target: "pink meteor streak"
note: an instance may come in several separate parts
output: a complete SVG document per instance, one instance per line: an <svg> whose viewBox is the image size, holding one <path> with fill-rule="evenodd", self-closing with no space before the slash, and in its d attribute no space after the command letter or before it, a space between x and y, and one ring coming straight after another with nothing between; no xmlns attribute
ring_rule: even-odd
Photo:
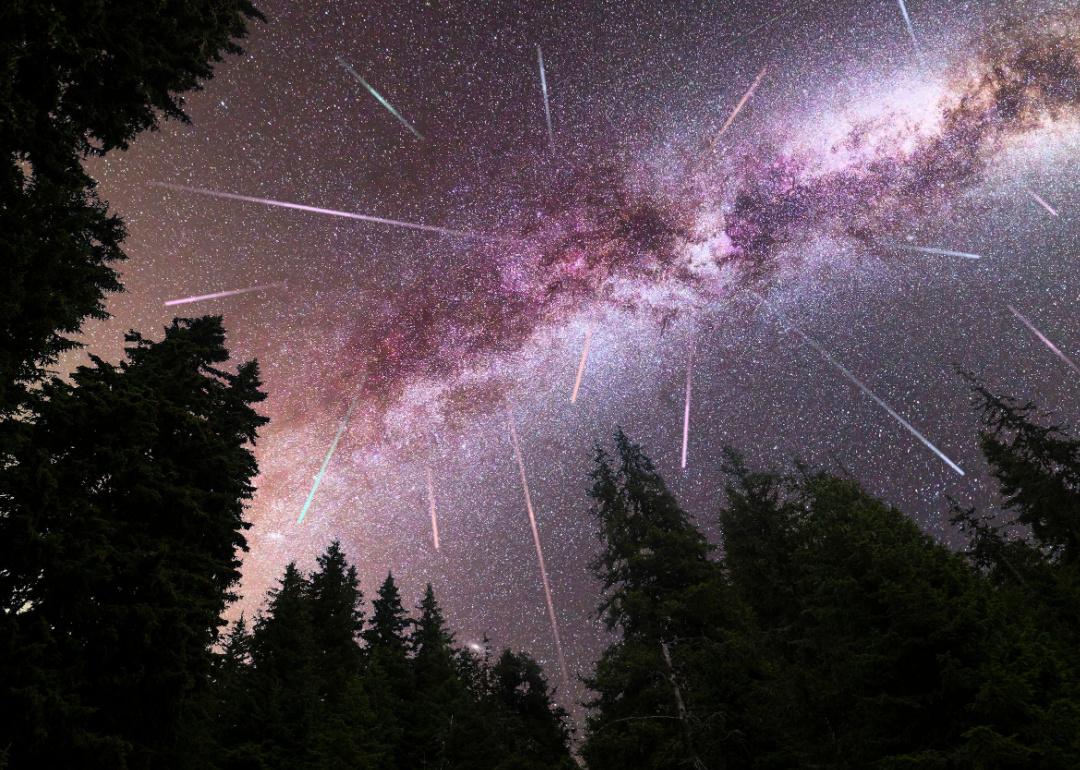
<svg viewBox="0 0 1080 770"><path fill-rule="evenodd" d="M1052 342L1023 315L1012 305L1007 305L1008 309L1012 312L1014 316L1024 324L1041 342L1076 373L1080 375L1080 367L1066 354L1062 351Z"/></svg>
<svg viewBox="0 0 1080 770"><path fill-rule="evenodd" d="M165 307L221 298L282 287L284 283L280 282L263 286L258 286L224 291L202 295L191 296L179 299L170 300L163 303Z"/></svg>
<svg viewBox="0 0 1080 770"><path fill-rule="evenodd" d="M1059 214L1051 205L1035 192L1029 189L1027 192L1035 201L1054 217L1059 217Z"/></svg>
<svg viewBox="0 0 1080 770"><path fill-rule="evenodd" d="M767 301L759 295L754 295L770 310L777 316L783 326L795 332L805 344L813 349L865 395L872 400L955 472L964 477L965 472L928 439L867 386L842 364L838 361L819 343L796 326L788 322L779 311L771 307Z"/></svg>
<svg viewBox="0 0 1080 770"><path fill-rule="evenodd" d="M681 468L685 469L687 465L688 437L690 412L692 378L694 351L695 350L691 349L687 367L683 428L681 459Z"/></svg>
<svg viewBox="0 0 1080 770"><path fill-rule="evenodd" d="M150 182L152 186L211 197L246 202L362 221L421 231L433 232L451 236L472 237L487 237L476 233L380 217L357 213L311 206L288 202L180 185L158 182Z"/></svg>
<svg viewBox="0 0 1080 770"><path fill-rule="evenodd" d="M757 88L767 72L767 67L766 65L757 76L750 87L744 94L716 136L718 140L728 129L742 110Z"/></svg>
<svg viewBox="0 0 1080 770"><path fill-rule="evenodd" d="M540 570L543 588L545 595L548 614L554 640L562 678L564 685L568 686L569 682L568 673L564 656L544 557L534 510L531 499L525 468L512 413L508 410L507 416L512 443L519 471L528 515Z"/></svg>
<svg viewBox="0 0 1080 770"><path fill-rule="evenodd" d="M570 401L574 405L577 399L580 387L585 369L592 335L592 330L590 327L586 332L583 348Z"/></svg>
<svg viewBox="0 0 1080 770"><path fill-rule="evenodd" d="M436 509L433 480L431 467L427 465L426 472L426 482L434 545L435 550L440 550L440 542Z"/></svg>

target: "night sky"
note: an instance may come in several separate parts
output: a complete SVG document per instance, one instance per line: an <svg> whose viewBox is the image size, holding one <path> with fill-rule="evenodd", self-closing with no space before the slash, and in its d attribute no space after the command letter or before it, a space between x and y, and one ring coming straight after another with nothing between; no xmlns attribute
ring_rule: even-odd
<svg viewBox="0 0 1080 770"><path fill-rule="evenodd" d="M649 452L680 499L714 538L725 444L762 463L804 462L849 473L948 541L949 500L991 506L993 484L977 449L977 423L959 367L1070 422L1080 406L1079 338L1080 16L1076 3L910 1L911 31L896 0L813 2L351 2L263 0L267 19L187 107L192 125L172 123L91 167L104 197L128 223L126 293L110 298L111 320L88 327L88 350L116 360L128 327L155 335L175 314L223 314L236 360L258 357L269 394L257 453L260 465L239 611L254 612L289 559L306 566L335 537L358 564L368 595L391 569L411 607L432 581L460 642L525 648L559 681L558 660L508 420L512 414L550 580L551 593L570 675L585 673L607 640L593 612L599 598L587 566L597 546L586 493L593 449L620 425ZM213 196L198 189L412 222L454 231L420 230ZM297 522L331 443L345 426L302 524ZM167 307L166 301L251 287L261 291ZM542 48L552 127L550 142L536 48ZM413 131L381 105L342 61L394 106ZM681 467L688 366L692 361L685 470ZM590 345L575 404L570 402L586 339ZM428 478L442 547L433 547ZM584 696L577 685L559 696L567 704ZM1060 350L1058 356L1020 316Z"/></svg>

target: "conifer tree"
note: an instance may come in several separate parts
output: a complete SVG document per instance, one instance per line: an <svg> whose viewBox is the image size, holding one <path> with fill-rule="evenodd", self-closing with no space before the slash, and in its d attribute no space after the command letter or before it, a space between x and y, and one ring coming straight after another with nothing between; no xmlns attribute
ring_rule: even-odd
<svg viewBox="0 0 1080 770"><path fill-rule="evenodd" d="M240 52L236 42L245 35L247 22L261 17L248 0L187 0L154 5L134 0L41 3L30 0L9 0L0 7L0 158L0 297L0 420L26 405L27 385L40 379L59 354L73 346L71 338L86 317L104 318L103 295L120 289L114 263L122 259L123 227L96 195L94 182L80 165L85 158L126 147L139 132L156 127L161 116L185 121L182 96L212 76L214 63L226 54Z"/></svg>
<svg viewBox="0 0 1080 770"><path fill-rule="evenodd" d="M258 737L259 753L271 768L302 768L318 766L312 740L319 707L319 685L309 581L293 563L289 563L277 588L269 590L267 611L257 617L250 646L252 661L252 694L257 707L251 722Z"/></svg>
<svg viewBox="0 0 1080 770"><path fill-rule="evenodd" d="M416 695L409 705L406 728L407 740L406 761L409 766L424 768L444 767L450 761L454 742L452 735L456 720L460 723L460 712L470 708L454 657L453 637L447 629L432 587L429 582L419 607L419 617L413 625L409 640L411 651L412 684Z"/></svg>
<svg viewBox="0 0 1080 770"><path fill-rule="evenodd" d="M356 568L348 562L339 542L335 540L318 559L318 568L310 577L310 595L314 657L313 664L319 702L312 742L312 750L320 768L363 768L372 766L376 762L372 733L378 729L360 678L362 652L358 644L364 621L362 600Z"/></svg>
<svg viewBox="0 0 1080 770"><path fill-rule="evenodd" d="M414 693L411 668L409 664L407 631L410 621L402 605L400 594L392 575L388 573L387 577L378 590L377 597L373 602L368 628L362 633L366 646L365 684L379 727L380 744L378 752L382 757L382 767L404 766L408 756L407 737L404 732L408 717L407 712Z"/></svg>
<svg viewBox="0 0 1080 770"><path fill-rule="evenodd" d="M220 318L174 321L159 343L129 333L126 360L115 366L98 359L74 373L71 383L53 381L44 388L42 412L2 479L4 498L13 505L0 523L7 561L0 577L4 637L4 712L16 716L0 725L15 760L54 767L53 751L68 759L81 756L82 766L169 767L192 701L209 680L212 660L209 650L223 622L220 617L239 579L239 553L246 549L244 512L257 466L251 451L257 428L266 422L252 407L263 399L255 363L242 364L234 375L218 367L228 359Z"/></svg>
<svg viewBox="0 0 1080 770"><path fill-rule="evenodd" d="M704 767L697 736L704 724L693 710L685 664L716 645L706 624L721 612L716 603L724 595L715 566L708 560L709 546L671 494L648 458L620 430L615 437L619 465L614 468L605 451L598 447L592 494L603 547L593 567L605 590L600 609L607 626L622 637L604 652L588 685L596 694L582 753L591 769L633 767L646 768Z"/></svg>

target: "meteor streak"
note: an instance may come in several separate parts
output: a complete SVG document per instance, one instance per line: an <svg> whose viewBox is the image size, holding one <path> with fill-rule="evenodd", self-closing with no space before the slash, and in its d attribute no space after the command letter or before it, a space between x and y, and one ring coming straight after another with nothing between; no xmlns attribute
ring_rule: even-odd
<svg viewBox="0 0 1080 770"><path fill-rule="evenodd" d="M590 327L586 332L583 348L570 401L573 405L576 401L586 365L592 334L592 330Z"/></svg>
<svg viewBox="0 0 1080 770"><path fill-rule="evenodd" d="M900 244L886 244L889 248L929 254L949 256L954 256L972 260L982 259L981 255L965 252L954 251L928 247L911 246Z"/></svg>
<svg viewBox="0 0 1080 770"><path fill-rule="evenodd" d="M544 104L545 112L549 141L549 147L554 151L554 139L551 115L546 78L544 63L541 47L536 45L537 52L539 72Z"/></svg>
<svg viewBox="0 0 1080 770"><path fill-rule="evenodd" d="M877 395L864 383L825 350L823 346L796 326L787 322L781 313L770 306L763 298L762 303L776 314L783 325L791 329L809 346L817 352L846 378L883 409L924 445L961 477L966 473L913 426Z"/></svg>
<svg viewBox="0 0 1080 770"><path fill-rule="evenodd" d="M297 523L299 524L303 522L326 472L337 446L348 425L351 415L359 399L359 394L352 400L335 434L321 466L314 480L313 485L301 510Z"/></svg>
<svg viewBox="0 0 1080 770"><path fill-rule="evenodd" d="M905 0L898 0L899 7L909 35L911 39L917 56L920 54L920 49L906 5Z"/></svg>
<svg viewBox="0 0 1080 770"><path fill-rule="evenodd" d="M252 203L356 220L415 230L438 233L453 236L484 238L488 237L477 233L457 230L350 212L310 206L300 204L193 187L159 182L150 182L152 186L211 197Z"/></svg>
<svg viewBox="0 0 1080 770"><path fill-rule="evenodd" d="M766 65L757 76L750 87L744 94L717 134L715 139L719 139L728 129L742 110L757 88L768 70Z"/></svg>
<svg viewBox="0 0 1080 770"><path fill-rule="evenodd" d="M681 460L681 468L685 469L687 465L688 438L691 396L692 377L694 350L691 349L687 367L684 413L683 420L683 430Z"/></svg>
<svg viewBox="0 0 1080 770"><path fill-rule="evenodd" d="M1012 305L1007 305L1008 309L1048 348L1077 374L1080 374L1080 367L1066 354L1062 351L1053 343L1023 315Z"/></svg>
<svg viewBox="0 0 1080 770"><path fill-rule="evenodd" d="M179 299L170 300L163 303L165 307L191 303L208 300L228 297L246 293L261 291L284 286L284 283L280 282L272 284L224 291L202 295L191 296Z"/></svg>
<svg viewBox="0 0 1080 770"><path fill-rule="evenodd" d="M1026 191L1035 201L1054 217L1059 217L1059 213L1046 201L1040 196L1030 189Z"/></svg>
<svg viewBox="0 0 1080 770"><path fill-rule="evenodd" d="M513 414L508 410L507 416L512 443L519 471L528 515L540 570L543 588L545 594L547 609L559 662L563 683L568 686L569 680L565 659L563 652L543 553L534 510L532 504L525 468L513 418Z"/></svg>
<svg viewBox="0 0 1080 770"><path fill-rule="evenodd" d="M418 139L423 140L424 138L394 107L344 60L340 57L337 57L337 61L357 80L370 92L372 96L406 128L415 135Z"/></svg>
<svg viewBox="0 0 1080 770"><path fill-rule="evenodd" d="M436 509L432 471L430 466L426 467L426 483L434 546L436 550L440 550L440 542Z"/></svg>

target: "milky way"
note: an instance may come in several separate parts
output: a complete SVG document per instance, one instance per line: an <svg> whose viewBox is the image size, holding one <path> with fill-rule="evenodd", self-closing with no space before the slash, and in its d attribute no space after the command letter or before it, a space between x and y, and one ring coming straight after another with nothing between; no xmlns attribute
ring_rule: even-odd
<svg viewBox="0 0 1080 770"><path fill-rule="evenodd" d="M721 483L719 448L728 443L774 463L793 457L851 472L945 539L946 496L982 504L991 499L958 366L1070 416L1078 407L1076 375L1016 320L1023 312L1066 356L1080 347L1075 308L1080 128L1080 12L1061 3L909 3L919 56L895 3L700 3L430 4L381 12L328 0L298 7L272 2L243 59L230 64L189 105L193 125L169 127L93 170L131 231L125 293L111 303L116 318L89 333L94 352L117 351L123 328L160 326L169 317L164 300L209 297L183 311L223 313L237 357L258 356L270 393L241 609L251 612L289 558L306 564L334 536L358 562L368 591L391 568L411 596L432 580L461 639L524 646L558 672L554 629L561 629L568 668L583 674L602 642L587 565L595 545L585 492L591 446L620 424L645 446L706 530ZM504 418L511 407L525 457L538 540L533 541ZM366 93L338 59L390 94L394 115ZM552 619L536 561L542 544L550 574ZM863 394L873 392L897 419L927 434L923 444ZM959 478L927 446L966 469ZM794 325L779 325L757 296Z"/></svg>

